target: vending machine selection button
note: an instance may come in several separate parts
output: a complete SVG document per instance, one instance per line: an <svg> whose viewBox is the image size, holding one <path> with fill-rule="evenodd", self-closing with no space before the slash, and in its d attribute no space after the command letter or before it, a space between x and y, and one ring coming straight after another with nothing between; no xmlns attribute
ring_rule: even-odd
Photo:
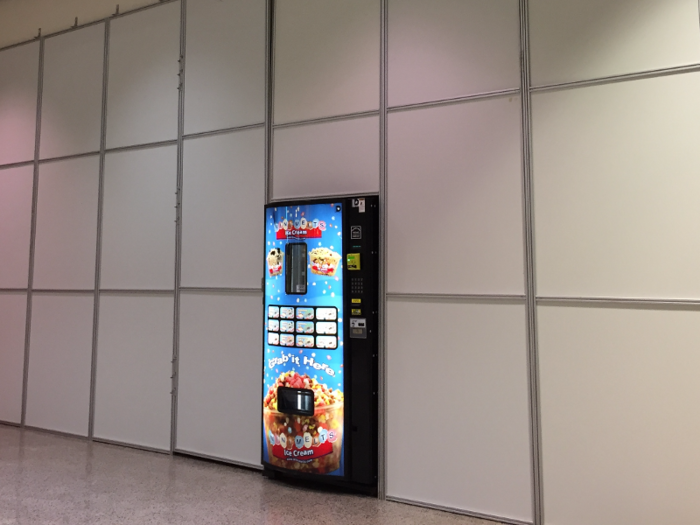
<svg viewBox="0 0 700 525"><path fill-rule="evenodd" d="M362 310L360 309L351 309L351 315L362 315Z"/></svg>

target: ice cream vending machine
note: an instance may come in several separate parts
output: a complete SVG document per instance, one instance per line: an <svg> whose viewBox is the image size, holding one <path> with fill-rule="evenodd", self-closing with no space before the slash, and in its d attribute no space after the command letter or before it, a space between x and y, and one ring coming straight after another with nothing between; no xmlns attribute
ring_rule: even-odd
<svg viewBox="0 0 700 525"><path fill-rule="evenodd" d="M265 476L299 478L333 484L370 493L377 490L377 392L379 300L378 295L379 248L378 239L378 196L359 196L329 200L281 202L265 206L264 356L262 420L262 460Z"/></svg>

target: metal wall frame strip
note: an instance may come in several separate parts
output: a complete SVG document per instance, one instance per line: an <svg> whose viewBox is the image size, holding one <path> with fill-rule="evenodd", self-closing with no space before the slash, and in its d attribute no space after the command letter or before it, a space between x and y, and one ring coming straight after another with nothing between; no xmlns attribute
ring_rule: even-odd
<svg viewBox="0 0 700 525"><path fill-rule="evenodd" d="M387 499L387 343L386 331L387 321L387 291L386 287L387 277L387 248L387 184L388 176L387 153L388 93L388 23L389 7L388 0L381 0L380 9L380 109L379 114L380 136L380 149L379 170L380 174L379 211L380 218L379 231L379 319L378 358L378 496L381 500Z"/></svg>
<svg viewBox="0 0 700 525"><path fill-rule="evenodd" d="M279 129L317 124L340 121L357 119L374 116L379 116L382 110L369 110L371 111L366 111L316 118L282 123L273 125L273 129Z"/></svg>
<svg viewBox="0 0 700 525"><path fill-rule="evenodd" d="M272 199L272 167L273 133L274 97L274 71L275 19L275 5L274 0L266 0L266 49L265 58L266 62L265 67L265 124L265 187L264 204L269 204Z"/></svg>
<svg viewBox="0 0 700 525"><path fill-rule="evenodd" d="M532 483L532 510L535 525L542 525L544 521L543 506L541 448L541 433L539 389L538 338L536 294L533 181L532 175L531 94L529 24L529 7L528 0L519 0L520 28L521 76L522 171L524 256L527 327L528 371Z"/></svg>
<svg viewBox="0 0 700 525"><path fill-rule="evenodd" d="M449 98L426 102L392 106L388 108L388 112L393 113L425 108L439 107L459 104L472 101L484 100L498 98L520 95L521 89L515 88L474 94L460 97Z"/></svg>
<svg viewBox="0 0 700 525"><path fill-rule="evenodd" d="M424 300L442 301L455 300L469 302L486 302L513 303L522 304L526 299L527 295L509 294L460 294L438 293L405 293L389 292L385 294L389 299Z"/></svg>
<svg viewBox="0 0 700 525"><path fill-rule="evenodd" d="M44 38L40 36L39 41L38 80L35 131L35 145L33 167L33 183L31 217L30 243L28 277L25 329L24 364L23 373L23 382L21 416L21 426L25 427L26 419L28 388L32 309L32 300L37 219L39 171L39 157L40 147L43 89L44 55L45 44Z"/></svg>
<svg viewBox="0 0 700 525"><path fill-rule="evenodd" d="M495 522L493 525L501 524L518 525L533 525L529 522L502 517L483 513L475 512L453 507L439 505L429 504L422 502L403 498L387 497L386 499L389 501L425 508L447 512Z"/></svg>
<svg viewBox="0 0 700 525"><path fill-rule="evenodd" d="M603 307L633 307L656 308L660 309L665 308L676 308L695 309L700 308L700 299L664 299L642 298L606 297L581 297L549 296L541 296L536 298L538 305L578 306Z"/></svg>
<svg viewBox="0 0 700 525"><path fill-rule="evenodd" d="M109 71L109 47L111 22L106 20L104 30L103 70L101 124L100 130L99 175L96 244L95 267L94 302L91 367L90 392L88 433L89 439L93 439L94 433L96 382L100 300L101 272L102 244L104 189L106 142L107 106Z"/></svg>
<svg viewBox="0 0 700 525"><path fill-rule="evenodd" d="M180 316L180 295L182 243L182 227L183 213L182 209L183 197L183 174L184 166L183 162L184 148L183 144L185 108L186 22L187 0L180 0L181 15L180 26L179 78L178 93L177 163L176 202L176 212L174 288L173 333L173 353L172 357L171 419L170 454L176 449L177 433L178 391L179 356Z"/></svg>
<svg viewBox="0 0 700 525"><path fill-rule="evenodd" d="M250 464L243 462L229 459L191 451L180 449L174 450L174 454L190 457L204 459L247 469L257 471L262 471L263 467L259 465Z"/></svg>

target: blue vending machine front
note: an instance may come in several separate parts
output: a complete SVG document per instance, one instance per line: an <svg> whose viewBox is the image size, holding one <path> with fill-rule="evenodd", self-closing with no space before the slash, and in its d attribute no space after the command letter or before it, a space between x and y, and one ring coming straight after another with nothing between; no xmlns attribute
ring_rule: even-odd
<svg viewBox="0 0 700 525"><path fill-rule="evenodd" d="M266 207L265 259L263 434L262 460L266 466L299 474L345 477L345 381L344 366L345 326L343 266L345 257L343 250L344 199L334 202L278 205Z"/></svg>

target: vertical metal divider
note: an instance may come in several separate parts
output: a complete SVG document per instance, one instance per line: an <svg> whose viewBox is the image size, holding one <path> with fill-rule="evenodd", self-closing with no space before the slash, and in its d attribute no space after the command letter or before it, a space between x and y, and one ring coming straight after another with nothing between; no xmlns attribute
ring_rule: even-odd
<svg viewBox="0 0 700 525"><path fill-rule="evenodd" d="M265 190L264 204L269 204L272 198L272 153L273 143L272 139L273 133L274 97L274 50L275 38L274 40L275 26L274 19L275 7L274 0L267 0L266 5L266 51L265 58L266 62L265 67L265 99L266 103L265 108Z"/></svg>
<svg viewBox="0 0 700 525"><path fill-rule="evenodd" d="M532 468L533 514L535 525L542 525L544 521L542 480L540 407L536 292L534 218L532 146L531 96L528 0L519 0L520 22L521 82L521 105L523 177L523 221L527 321L528 339L527 343L528 353L529 397Z"/></svg>
<svg viewBox="0 0 700 525"><path fill-rule="evenodd" d="M175 452L177 440L177 426L179 371L180 304L181 268L182 242L182 222L183 154L184 116L186 41L186 15L187 5L186 0L180 0L181 13L180 26L180 42L178 100L177 158L176 205L176 227L174 287L173 340L172 375L171 404L171 427L170 454Z"/></svg>
<svg viewBox="0 0 700 525"><path fill-rule="evenodd" d="M388 0L381 0L381 10L380 19L381 23L380 64L380 184L379 198L380 202L380 227L379 236L380 240L379 249L380 255L379 266L379 335L378 363L378 497L382 500L386 500L386 479L387 475L386 454L387 445L386 418L386 374L387 368L386 347L386 310L387 304L386 287L387 269L386 265L387 227L387 153L388 61Z"/></svg>
<svg viewBox="0 0 700 525"><path fill-rule="evenodd" d="M40 35L39 40L39 54L36 117L35 130L35 142L33 166L33 183L31 217L30 244L25 327L25 338L22 400L20 425L24 428L26 421L27 397L28 393L29 361L31 330L33 289L34 267L38 198L39 166L43 85L45 39Z"/></svg>
<svg viewBox="0 0 700 525"><path fill-rule="evenodd" d="M95 401L99 319L101 274L102 238L104 187L106 140L107 107L109 60L110 22L108 18L104 23L103 77L102 88L102 100L100 136L99 171L96 246L94 294L94 304L91 365L88 435L88 439L92 440L94 435Z"/></svg>

